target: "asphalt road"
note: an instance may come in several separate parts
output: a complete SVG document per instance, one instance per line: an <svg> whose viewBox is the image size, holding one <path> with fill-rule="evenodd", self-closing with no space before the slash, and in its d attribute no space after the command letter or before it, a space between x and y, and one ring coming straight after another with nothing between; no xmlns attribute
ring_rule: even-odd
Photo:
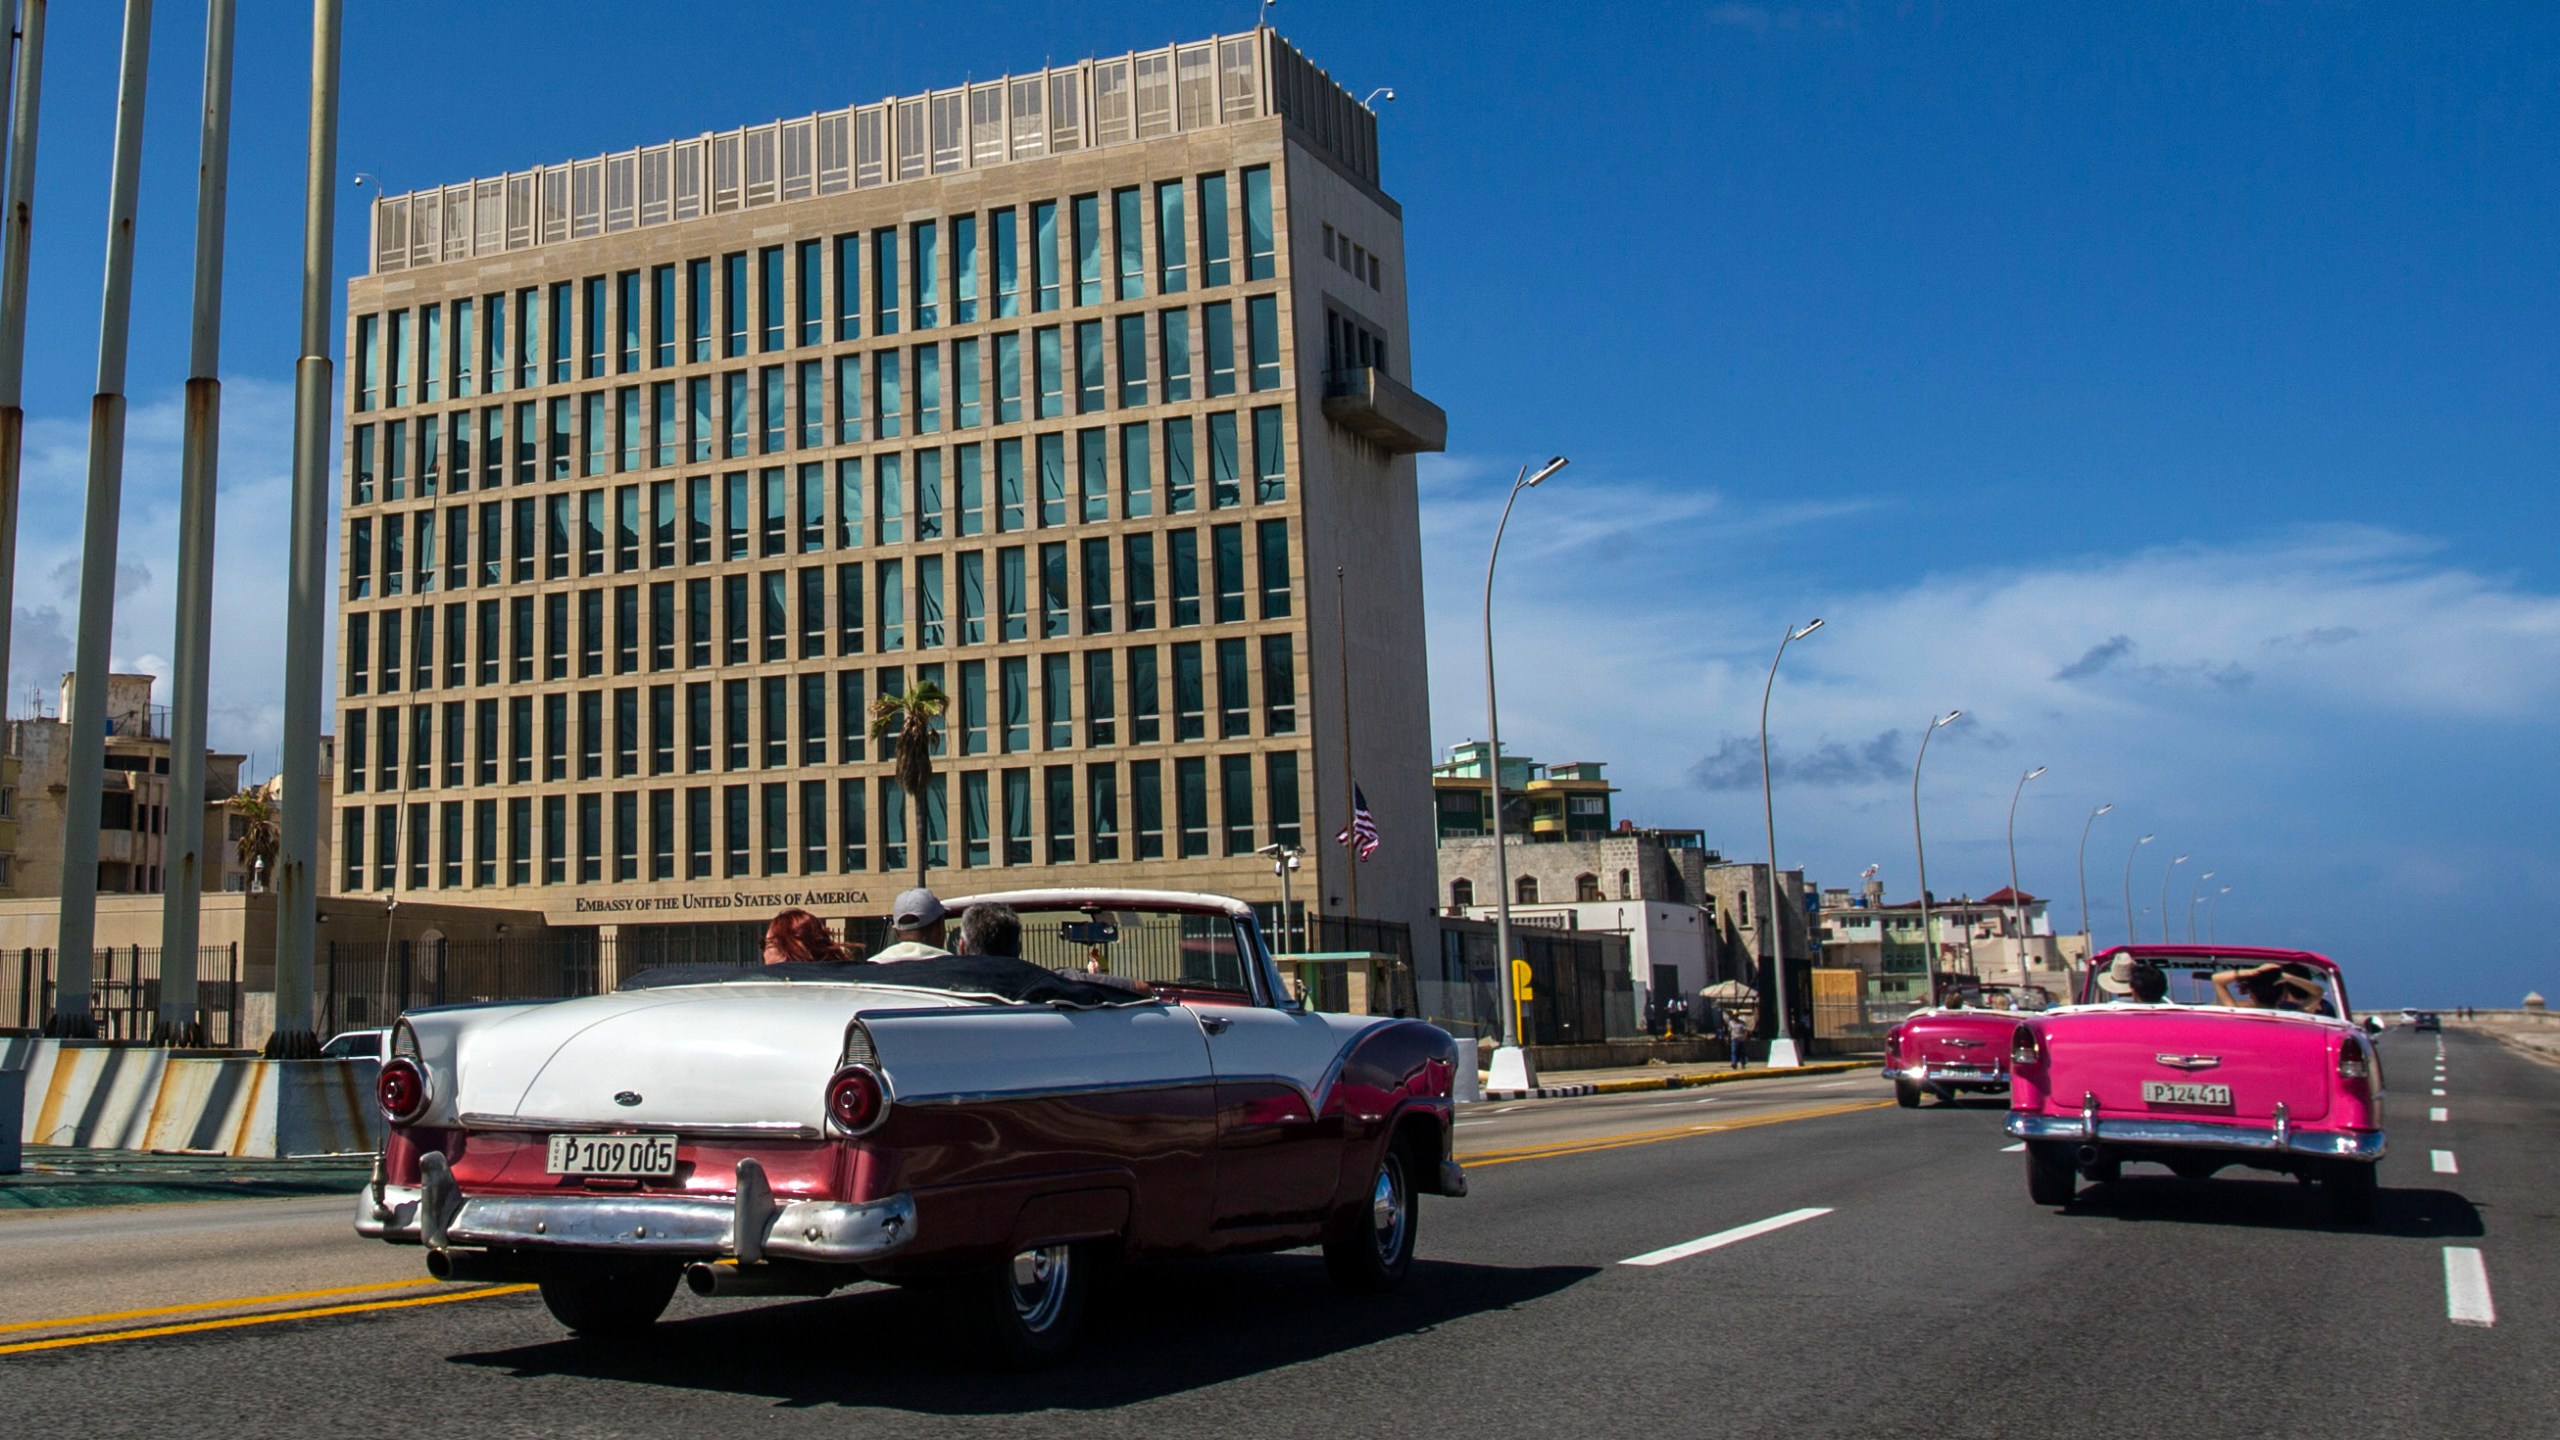
<svg viewBox="0 0 2560 1440"><path fill-rule="evenodd" d="M1473 1196L1425 1203L1418 1269L1396 1296L1338 1298L1309 1254L1132 1269L1092 1315L1083 1357L1044 1376L992 1376L970 1367L925 1297L866 1288L818 1302L711 1302L685 1296L650 1338L616 1346L567 1340L530 1295L415 1287L268 1304L270 1310L435 1300L8 1354L12 1342L233 1318L237 1306L69 1325L42 1322L135 1309L170 1260L138 1260L133 1236L186 1216L185 1248L218 1257L247 1235L307 1233L304 1267L239 1271L305 1289L382 1284L374 1249L332 1237L344 1219L279 1202L0 1219L0 1406L17 1435L235 1434L396 1425L402 1432L686 1436L754 1425L769 1434L1345 1434L1590 1435L1633 1432L1987 1436L2524 1435L2560 1430L2560 1387L2549 1366L2560 1331L2560 1071L2454 1033L2439 1085L2433 1036L2386 1036L2393 1142L2376 1223L2338 1226L2317 1191L2243 1172L2196 1184L2143 1168L2059 1211L2031 1206L1995 1101L1899 1112L1873 1074L1661 1094L1471 1107L1465 1114ZM23 1282L45 1275L48 1305L84 1248L97 1256L96 1305L29 1315ZM2495 1322L2480 1313L2470 1259L2476 1251Z"/></svg>

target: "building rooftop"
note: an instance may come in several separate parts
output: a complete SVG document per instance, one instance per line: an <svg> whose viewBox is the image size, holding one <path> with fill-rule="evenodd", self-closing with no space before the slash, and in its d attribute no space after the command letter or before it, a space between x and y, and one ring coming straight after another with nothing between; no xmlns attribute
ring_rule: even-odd
<svg viewBox="0 0 2560 1440"><path fill-rule="evenodd" d="M372 207L371 263L376 274L493 255L1092 149L1142 142L1278 114L1374 189L1379 185L1375 115L1272 30L1255 30L855 105L841 109L379 198Z"/></svg>

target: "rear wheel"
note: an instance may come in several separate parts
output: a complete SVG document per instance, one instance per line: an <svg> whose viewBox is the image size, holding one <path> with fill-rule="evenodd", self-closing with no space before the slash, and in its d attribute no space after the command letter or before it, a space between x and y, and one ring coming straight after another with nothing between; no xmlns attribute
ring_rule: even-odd
<svg viewBox="0 0 2560 1440"><path fill-rule="evenodd" d="M2340 1220L2359 1225L2371 1222L2374 1217L2378 1192L2378 1177L2374 1165L2360 1163L2338 1165L2323 1178L2323 1187L2328 1193L2329 1202Z"/></svg>
<svg viewBox="0 0 2560 1440"><path fill-rule="evenodd" d="M1074 1348L1089 1287L1088 1247L1057 1243L1024 1251L989 1270L978 1300L993 1356L1006 1368L1026 1371L1060 1363Z"/></svg>
<svg viewBox="0 0 2560 1440"><path fill-rule="evenodd" d="M2068 1205L2076 1195L2078 1178L2073 1162L2072 1146L2050 1142L2029 1142L2025 1154L2028 1187L2032 1203L2044 1206Z"/></svg>
<svg viewBox="0 0 2560 1440"><path fill-rule="evenodd" d="M1905 1080L1896 1080L1895 1085L1895 1096L1897 1105L1902 1108L1918 1108L1921 1102L1921 1089L1916 1083Z"/></svg>
<svg viewBox="0 0 2560 1440"><path fill-rule="evenodd" d="M1415 1246L1417 1214L1414 1194L1404 1157L1392 1144L1383 1154L1374 1176L1369 1199L1327 1235L1323 1248L1329 1274L1340 1288L1355 1293L1382 1293L1398 1286L1410 1268Z"/></svg>
<svg viewBox="0 0 2560 1440"><path fill-rule="evenodd" d="M556 1320L577 1335L598 1338L626 1337L646 1331L664 1312L679 1281L680 1270L671 1264L603 1274L544 1280L539 1285L542 1301Z"/></svg>
<svg viewBox="0 0 2560 1440"><path fill-rule="evenodd" d="M2122 1160L2112 1157L2105 1157L2093 1162L2082 1171L2085 1178L2094 1184L2108 1185L2120 1181L2122 1173Z"/></svg>

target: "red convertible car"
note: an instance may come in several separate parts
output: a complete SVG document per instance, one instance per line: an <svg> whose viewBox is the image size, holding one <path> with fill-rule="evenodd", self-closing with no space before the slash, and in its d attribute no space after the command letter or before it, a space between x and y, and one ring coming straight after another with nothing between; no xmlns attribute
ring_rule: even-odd
<svg viewBox="0 0 2560 1440"><path fill-rule="evenodd" d="M898 962L679 967L642 973L608 996L411 1012L396 1024L378 1090L391 1130L356 1216L359 1233L426 1247L429 1271L442 1278L535 1281L556 1319L584 1335L630 1334L655 1322L680 1282L703 1294L817 1296L862 1279L961 1285L1002 1361L1045 1364L1071 1347L1092 1271L1104 1261L1321 1246L1333 1277L1354 1292L1393 1287L1412 1264L1419 1195L1466 1193L1451 1147L1454 1040L1423 1021L1314 1013L1288 999L1246 904L1205 894L1060 890L986 896L1021 913L1027 959L971 956ZM1087 967L1148 983L1143 994L1086 979Z"/></svg>
<svg viewBox="0 0 2560 1440"><path fill-rule="evenodd" d="M2232 1164L2274 1171L2323 1185L2344 1218L2363 1221L2375 1207L2377 1164L2385 1154L2383 1074L2367 1028L2354 1022L2336 963L2310 951L2163 945L2112 949L2093 960L2082 1002L2014 1025L2011 1059L2013 1083L2008 1133L2024 1141L2029 1195L2039 1205L2069 1204L2081 1178L2111 1183L2128 1162L2158 1163L2182 1177L2201 1180Z"/></svg>
<svg viewBox="0 0 2560 1440"><path fill-rule="evenodd" d="M1940 1005L1916 1012L1887 1032L1884 1075L1894 1083L1897 1103L1904 1108L1917 1108L1925 1091L1948 1103L1961 1091L2002 1092L2009 1088L2009 1042L2020 1014L2041 1011L2050 1004L2050 996L2040 987L1968 982L1949 987Z"/></svg>

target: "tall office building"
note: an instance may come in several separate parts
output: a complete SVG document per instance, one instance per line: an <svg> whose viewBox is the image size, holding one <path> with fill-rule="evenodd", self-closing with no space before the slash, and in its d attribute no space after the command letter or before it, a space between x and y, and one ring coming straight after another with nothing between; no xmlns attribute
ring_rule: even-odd
<svg viewBox="0 0 2560 1440"><path fill-rule="evenodd" d="M1400 208L1379 187L1375 116L1268 30L890 100L376 201L370 274L350 281L336 855L341 889L519 907L672 945L688 926L753 923L795 901L828 916L878 914L923 864L942 893L1080 884L1197 888L1275 900L1267 843L1306 848L1293 896L1308 908L1428 923L1435 888L1414 452L1442 447L1444 417L1410 389ZM951 697L933 785L912 816L868 707L930 679ZM1335 844L1357 785L1386 840L1355 876Z"/></svg>

